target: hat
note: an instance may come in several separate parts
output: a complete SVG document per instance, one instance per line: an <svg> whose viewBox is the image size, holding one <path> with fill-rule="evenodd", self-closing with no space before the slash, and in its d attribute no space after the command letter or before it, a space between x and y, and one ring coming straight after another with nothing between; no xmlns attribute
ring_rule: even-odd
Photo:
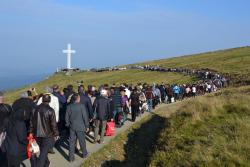
<svg viewBox="0 0 250 167"><path fill-rule="evenodd" d="M102 89L101 91L101 95L107 95L108 92L106 91L108 90Z"/></svg>

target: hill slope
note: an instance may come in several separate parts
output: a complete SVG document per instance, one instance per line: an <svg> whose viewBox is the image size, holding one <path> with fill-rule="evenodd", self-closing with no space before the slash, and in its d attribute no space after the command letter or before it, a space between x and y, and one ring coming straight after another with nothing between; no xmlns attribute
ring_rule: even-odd
<svg viewBox="0 0 250 167"><path fill-rule="evenodd" d="M217 93L190 99L177 103L161 107L154 113L150 116L139 122L138 122L125 133L118 136L107 146L102 149L98 152L93 154L86 160L82 166L86 167L90 166L95 167L122 167L126 166L133 167L145 166L158 167L187 166L249 166L250 162L250 137L249 133L250 129L250 87L244 87L224 90Z"/></svg>
<svg viewBox="0 0 250 167"><path fill-rule="evenodd" d="M104 167L109 166L163 166L204 166L208 164L210 166L249 166L250 162L250 138L249 134L250 128L250 108L249 104L250 96L250 86L241 88L231 88L214 94L208 95L161 107L157 112L137 123L127 132L118 136L107 146L98 152L89 157L83 166L100 166ZM181 67L192 69L203 69L208 68L227 75L237 84L250 84L250 47L239 48L207 53L141 63L140 65L150 64L176 68ZM75 73L71 76L66 76L62 74L55 75L46 80L30 86L37 88L39 92L43 92L45 86L50 86L56 83L63 87L69 84L77 85L77 81L83 80L85 84L93 84L97 86L106 83L110 84L127 82L128 83L136 83L140 82L157 83L163 82L172 83L185 83L192 82L196 79L181 74L173 73L169 73L151 72L139 70L127 70L125 71L117 71L97 73L90 72L80 73ZM28 87L7 93L7 100L11 102L19 97L20 93L26 90Z"/></svg>
<svg viewBox="0 0 250 167"><path fill-rule="evenodd" d="M69 83L77 87L77 81L84 81L85 85L91 84L92 85L99 86L103 84L108 84L112 85L114 83L118 84L125 83L133 84L142 83L146 82L151 84L155 83L159 83L163 82L172 84L175 83L188 83L193 82L197 79L187 76L183 76L182 74L174 73L163 73L147 71L139 70L127 70L125 71L121 71L99 72L81 72L75 73L71 76L67 76L61 73L60 74L56 74L47 79L43 81L17 90L11 91L7 93L7 101L12 102L19 97L21 93L22 93L26 90L31 87L36 87L39 92L44 92L46 86L51 86L54 84L58 84L61 88L66 87Z"/></svg>
<svg viewBox="0 0 250 167"><path fill-rule="evenodd" d="M160 65L166 67L174 67L172 68L182 67L192 69L201 69L208 68L219 72L225 74L233 80L237 84L250 84L250 47L244 47L238 48L225 50L193 55L172 58L140 63L139 65L151 64L149 65ZM76 73L71 76L67 76L60 74L54 75L48 79L33 85L19 89L14 91L10 91L7 95L7 101L10 102L19 97L21 93L25 91L28 87L37 87L39 92L43 92L45 86L51 86L56 83L63 87L69 84L77 85L77 81L83 80L85 84L93 84L97 86L106 83L110 84L117 83L136 83L140 82L157 83L163 82L172 83L187 83L195 81L195 78L191 78L180 74L172 73L168 73L148 72L137 70L128 70L126 71L117 71L97 73L88 72L80 73Z"/></svg>
<svg viewBox="0 0 250 167"><path fill-rule="evenodd" d="M175 68L180 67L192 69L206 69L206 68L217 71L223 74L225 74L237 83L239 82L244 83L250 83L250 47L248 46L249 47L244 47L224 50L212 52L198 54L172 58L152 61L141 63L138 64L143 65L147 64L152 65L159 65L165 67L173 67Z"/></svg>

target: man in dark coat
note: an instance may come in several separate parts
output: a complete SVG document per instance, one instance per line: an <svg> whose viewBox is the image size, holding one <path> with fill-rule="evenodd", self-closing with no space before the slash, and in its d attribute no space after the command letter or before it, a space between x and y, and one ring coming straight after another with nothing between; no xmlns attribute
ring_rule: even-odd
<svg viewBox="0 0 250 167"><path fill-rule="evenodd" d="M31 110L26 109L22 108L15 108L10 117L7 124L6 129L6 138L4 142L4 148L7 154L8 166L13 167L19 167L22 161L26 159L27 158L26 154L27 138L27 130L26 123L25 121L30 118L29 117Z"/></svg>
<svg viewBox="0 0 250 167"><path fill-rule="evenodd" d="M88 153L87 153L85 137L85 132L88 132L89 130L89 121L88 114L84 105L80 103L80 98L79 94L74 94L72 97L72 101L75 103L70 104L67 108L65 119L66 122L66 126L69 127L70 132L69 143L69 160L70 162L74 161L75 146L76 142L76 137L78 138L83 155L81 156L84 158L86 157Z"/></svg>
<svg viewBox="0 0 250 167"><path fill-rule="evenodd" d="M75 93L74 90L73 85L68 85L66 89L64 89L64 93L66 94L64 94L67 100L67 103L71 102L70 101L71 96Z"/></svg>
<svg viewBox="0 0 250 167"><path fill-rule="evenodd" d="M14 112L15 111L22 110L26 111L25 114L25 119L24 117L25 121L26 127L28 130L30 126L30 121L31 115L35 110L37 106L35 102L33 102L33 100L31 98L27 97L24 97L20 98L14 102L12 106Z"/></svg>
<svg viewBox="0 0 250 167"><path fill-rule="evenodd" d="M42 104L38 106L33 114L32 113L30 124L30 131L31 135L35 138L40 148L40 154L38 158L34 157L31 162L31 166L34 167L48 167L50 163L48 157L48 151L53 147L55 143L59 138L59 133L56 121L56 117L54 109L53 109L49 106L50 100L51 102L51 97L49 94L45 94L42 98Z"/></svg>
<svg viewBox="0 0 250 167"><path fill-rule="evenodd" d="M111 119L112 121L113 116L113 112L111 111L110 104L110 100L108 97L108 91L104 89L102 90L101 91L101 96L96 99L93 106L94 110L95 128L94 143L98 142L97 141L97 139L99 132L99 128L101 128L100 143L104 143L104 135L107 123L107 121Z"/></svg>
<svg viewBox="0 0 250 167"><path fill-rule="evenodd" d="M3 132L4 128L4 120L9 117L12 111L12 107L9 105L4 103L4 95L1 91L0 93L0 133Z"/></svg>
<svg viewBox="0 0 250 167"><path fill-rule="evenodd" d="M3 92L0 92L0 134L5 132L6 130L6 123L12 111L12 109L10 105L4 103L4 96ZM6 154L3 151L1 147L0 149L0 163L3 167L6 166L7 166Z"/></svg>
<svg viewBox="0 0 250 167"><path fill-rule="evenodd" d="M85 94L84 90L84 86L82 85L81 84L78 88L78 92L80 96L80 103L84 105L86 109L90 120L94 119L93 118L93 108L91 100L88 96L88 95Z"/></svg>
<svg viewBox="0 0 250 167"><path fill-rule="evenodd" d="M53 88L53 92L52 94L58 98L59 104L59 121L58 126L60 133L65 129L65 116L66 110L67 100L64 94L64 92L60 92L60 89L58 85L54 85Z"/></svg>
<svg viewBox="0 0 250 167"><path fill-rule="evenodd" d="M132 114L132 122L135 122L136 118L136 117L139 113L139 104L140 106L139 96L140 96L137 90L137 88L134 88L134 89L131 94L130 97L131 110Z"/></svg>

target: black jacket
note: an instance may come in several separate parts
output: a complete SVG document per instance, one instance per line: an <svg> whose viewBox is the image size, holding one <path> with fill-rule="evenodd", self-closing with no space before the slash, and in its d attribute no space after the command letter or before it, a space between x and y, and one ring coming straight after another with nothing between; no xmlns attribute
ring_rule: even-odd
<svg viewBox="0 0 250 167"><path fill-rule="evenodd" d="M0 104L0 133L4 131L5 127L4 129L4 124L6 121L6 120L10 115L12 111L12 109L10 105L6 104Z"/></svg>
<svg viewBox="0 0 250 167"><path fill-rule="evenodd" d="M95 119L100 120L108 120L112 118L113 116L113 112L111 111L110 104L111 103L110 99L109 99L105 97L101 96L97 98L94 103L93 107L94 111L94 115Z"/></svg>
<svg viewBox="0 0 250 167"><path fill-rule="evenodd" d="M25 114L24 113L24 117L27 129L29 129L30 125L30 121L31 115L35 110L37 106L36 103L35 103L29 98L21 98L17 100L13 103L12 107L14 111L23 110Z"/></svg>
<svg viewBox="0 0 250 167"><path fill-rule="evenodd" d="M93 107L91 101L91 100L87 95L83 94L80 96L80 103L84 105L87 111L89 119L92 119L93 117Z"/></svg>
<svg viewBox="0 0 250 167"><path fill-rule="evenodd" d="M139 102L140 104L139 98L140 94L137 92L135 92L133 91L130 96L131 104L131 106L139 106Z"/></svg>
<svg viewBox="0 0 250 167"><path fill-rule="evenodd" d="M80 103L73 103L75 104L70 104L67 108L65 119L66 123L66 126L70 128L75 131L86 131L87 128L89 128L89 121L88 114L84 105Z"/></svg>
<svg viewBox="0 0 250 167"><path fill-rule="evenodd" d="M6 129L6 138L4 142L3 147L4 151L9 155L21 157L23 161L24 160L26 159L26 147L28 143L27 142L27 127L26 129L24 110L16 110L10 117L7 124Z"/></svg>
<svg viewBox="0 0 250 167"><path fill-rule="evenodd" d="M55 112L48 104L43 103L37 107L35 111L32 115L30 123L30 133L31 133L36 137L45 137L43 138L50 137L54 137L59 136L59 134L57 126Z"/></svg>

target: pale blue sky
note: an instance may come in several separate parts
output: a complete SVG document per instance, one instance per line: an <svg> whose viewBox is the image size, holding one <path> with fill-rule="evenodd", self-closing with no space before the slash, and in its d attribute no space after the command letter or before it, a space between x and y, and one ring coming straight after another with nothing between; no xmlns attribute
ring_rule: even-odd
<svg viewBox="0 0 250 167"><path fill-rule="evenodd" d="M0 0L0 43L1 57L0 76L10 73L31 74L49 73L55 71L57 67L62 67L66 66L66 57L61 50L65 48L68 42L72 43L72 48L78 52L73 56L73 66L84 68L99 67L110 66L163 58L207 51L241 46L250 45L250 12L249 8L250 4L250 0Z"/></svg>

